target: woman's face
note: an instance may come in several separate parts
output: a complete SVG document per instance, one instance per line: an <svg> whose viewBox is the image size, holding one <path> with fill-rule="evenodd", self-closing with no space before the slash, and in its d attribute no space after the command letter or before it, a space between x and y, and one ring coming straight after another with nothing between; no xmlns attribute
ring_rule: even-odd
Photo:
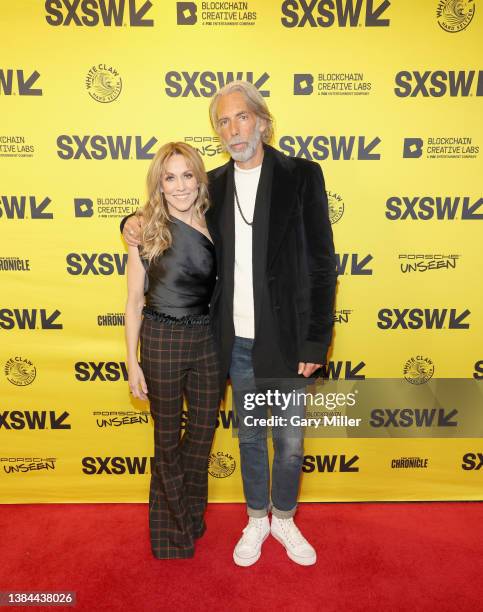
<svg viewBox="0 0 483 612"><path fill-rule="evenodd" d="M185 212L190 210L197 198L199 185L192 170L188 166L185 157L180 154L175 154L168 159L165 166L165 170L161 181L162 185L162 189L166 198L170 211L174 210L180 212Z"/></svg>

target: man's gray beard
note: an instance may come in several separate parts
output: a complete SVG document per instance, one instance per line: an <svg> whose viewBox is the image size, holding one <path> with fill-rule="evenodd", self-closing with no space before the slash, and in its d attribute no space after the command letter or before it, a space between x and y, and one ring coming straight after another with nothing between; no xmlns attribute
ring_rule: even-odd
<svg viewBox="0 0 483 612"><path fill-rule="evenodd" d="M243 162L247 161L253 157L257 149L257 147L261 139L261 134L259 130L259 119L257 119L253 134L249 141L248 141L246 149L243 151L234 151L228 143L225 143L225 147L234 161Z"/></svg>

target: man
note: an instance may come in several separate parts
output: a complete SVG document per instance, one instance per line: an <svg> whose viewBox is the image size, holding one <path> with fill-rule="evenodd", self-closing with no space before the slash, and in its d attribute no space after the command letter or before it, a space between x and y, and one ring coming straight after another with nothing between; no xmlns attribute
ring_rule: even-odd
<svg viewBox="0 0 483 612"><path fill-rule="evenodd" d="M231 379L235 406L239 419L239 440L242 476L249 520L233 553L235 564L248 567L259 559L263 542L270 533L285 546L289 558L303 566L316 563L316 552L302 535L294 522L303 458L303 427L276 426L272 429L274 452L271 493L267 446L267 428L256 419L266 416L266 407L251 408L246 402L247 393L257 391L259 380L279 380L300 378L300 388L325 362L332 334L336 271L333 241L323 175L318 163L287 157L268 145L273 133L272 117L262 96L251 83L237 80L220 89L210 103L210 116L213 126L232 158L226 165L209 172L211 206L205 219L217 251L218 279L210 305L215 335L219 345L223 388L228 374ZM286 418L304 413L304 406L294 401L283 407L272 405L272 414ZM124 228L124 236L129 243L138 232L137 221L132 221ZM268 516L272 512L271 526Z"/></svg>

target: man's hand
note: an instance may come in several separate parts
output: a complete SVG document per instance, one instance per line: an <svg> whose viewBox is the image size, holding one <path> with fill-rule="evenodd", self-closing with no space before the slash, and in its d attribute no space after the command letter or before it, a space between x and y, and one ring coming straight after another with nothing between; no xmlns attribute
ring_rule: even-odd
<svg viewBox="0 0 483 612"><path fill-rule="evenodd" d="M123 231L123 237L126 242L129 246L137 247L141 242L141 221L137 214L128 218L124 226Z"/></svg>
<svg viewBox="0 0 483 612"><path fill-rule="evenodd" d="M298 375L303 374L304 377L309 377L318 369L322 367L322 364L307 363L303 362L299 362L298 369Z"/></svg>

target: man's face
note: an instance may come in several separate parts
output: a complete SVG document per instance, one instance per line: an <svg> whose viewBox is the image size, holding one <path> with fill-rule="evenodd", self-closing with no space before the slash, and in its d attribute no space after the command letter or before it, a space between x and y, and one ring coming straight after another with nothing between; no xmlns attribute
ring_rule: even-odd
<svg viewBox="0 0 483 612"><path fill-rule="evenodd" d="M242 92L233 92L221 97L218 103L217 112L217 130L227 150L235 161L245 162L252 158L263 147L261 139L262 134L266 127L266 122L255 115L255 114L249 107Z"/></svg>

